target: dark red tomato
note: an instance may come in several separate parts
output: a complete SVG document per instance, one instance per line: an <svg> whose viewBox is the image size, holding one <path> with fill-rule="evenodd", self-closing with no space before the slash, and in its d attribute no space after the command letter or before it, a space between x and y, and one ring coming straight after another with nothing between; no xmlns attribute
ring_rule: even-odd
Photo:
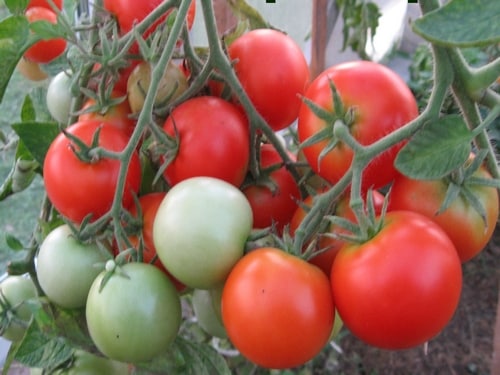
<svg viewBox="0 0 500 375"><path fill-rule="evenodd" d="M286 128L296 120L301 103L300 95L304 93L310 77L308 65L301 49L292 38L281 32L270 29L258 29L249 32L236 39L228 48L229 57L233 60L235 71L245 91L259 113L275 131Z"/></svg>
<svg viewBox="0 0 500 375"><path fill-rule="evenodd" d="M151 263L154 265L167 275L178 291L182 291L187 288L168 272L157 256L156 249L154 245L152 232L153 228L153 224L158 208L165 197L166 193L162 192L158 192L154 193L150 193L139 197L139 203L142 216L142 229L141 233L144 246L143 247L143 263ZM133 245L137 247L139 244L139 236L131 236L129 238ZM138 209L136 205L132 205L130 212L136 218L138 214Z"/></svg>
<svg viewBox="0 0 500 375"><path fill-rule="evenodd" d="M53 10L48 0L30 0L28 4L26 9L29 9L33 7L43 7L48 9ZM52 0L52 1L56 7L60 10L62 10L63 6L63 0Z"/></svg>
<svg viewBox="0 0 500 375"><path fill-rule="evenodd" d="M354 115L351 123L347 124L353 137L364 146L371 144L417 117L418 109L415 98L403 79L387 67L373 62L363 61L355 61L332 66L320 74L310 85L305 93L305 97L333 115L334 107L330 84L332 80L346 108L350 109ZM353 157L353 150L345 144L340 143L320 159L321 153L332 139L321 141L303 149L305 156L313 171L333 184L337 183L350 167ZM399 143L373 159L364 171L362 185L365 191L370 187L377 189L389 184L398 174L393 164L397 153L404 143ZM298 119L298 136L301 143L327 128L333 129L334 119L330 122L320 118L303 102ZM347 123L349 115L335 114Z"/></svg>
<svg viewBox="0 0 500 375"><path fill-rule="evenodd" d="M73 222L79 223L88 215L92 215L91 220L96 220L110 210L115 194L121 164L119 160L104 157L88 162L80 160L75 153L80 147L61 132L55 139L50 146L45 158L43 168L43 177L47 194L49 199L60 214ZM90 120L76 123L67 128L66 132L78 138L89 146L95 133L100 128L98 147L114 152L120 152L125 148L128 142L128 136L122 130L98 120ZM134 194L137 194L140 185L141 171L139 156L135 152L132 156L126 178L123 195L123 204L126 208L132 204Z"/></svg>
<svg viewBox="0 0 500 375"><path fill-rule="evenodd" d="M285 226L289 223L297 207L297 203L301 198L300 191L294 178L283 163L281 156L271 144L263 144L260 148L260 165L265 174L265 169L281 166L266 176L271 180L272 188L264 184L259 184L259 181L246 187L242 190L251 205L254 219L254 228L265 228L274 225L280 234ZM295 161L295 156L290 154L291 161Z"/></svg>
<svg viewBox="0 0 500 375"><path fill-rule="evenodd" d="M79 121L94 120L99 120L116 126L124 131L128 134L131 135L135 127L136 122L137 121L131 118L131 110L125 94L114 90L111 95L111 99L123 98L124 100L115 105L108 106L103 108L99 111L85 112L86 110L96 106L96 101L90 97L83 105L81 110L83 113L78 118Z"/></svg>
<svg viewBox="0 0 500 375"><path fill-rule="evenodd" d="M481 252L491 238L496 227L499 213L499 203L497 188L478 185L469 186L470 191L486 212L486 222L470 203L463 195L459 195L446 210L438 214L445 197L451 181L446 178L438 180L414 180L405 176L401 176L395 180L391 189L389 205L389 210L408 210L420 213L430 218L442 228L454 243L461 261L465 262L471 259ZM491 174L483 167L474 173L474 177L491 179Z"/></svg>
<svg viewBox="0 0 500 375"><path fill-rule="evenodd" d="M25 52L24 57L29 60L39 63L49 63L64 53L67 44L65 39L61 38L52 38L54 39L40 40L34 44ZM29 23L32 23L38 21L46 21L56 25L57 21L57 17L56 13L49 9L42 7L31 7L26 11L25 15Z"/></svg>
<svg viewBox="0 0 500 375"><path fill-rule="evenodd" d="M332 265L336 255L342 246L345 245L345 241L331 237L326 236L319 234L321 236L315 247L318 254L311 257L308 261L322 269L328 277L330 276ZM350 201L349 192L341 197L335 205L332 215L347 219L354 223L358 222L356 217L350 206ZM290 221L290 232L292 236L303 220L307 213L306 209L312 207L314 196L310 195L303 200L302 204L299 204ZM379 191L373 191L372 196L375 212L380 215L384 202L384 197ZM347 234L351 234L345 229L335 225L329 224L322 233L327 234L340 233Z"/></svg>
<svg viewBox="0 0 500 375"><path fill-rule="evenodd" d="M275 248L259 248L248 253L235 265L224 284L222 296L222 318L228 337L241 354L254 363L265 368L282 369L300 366L316 356L323 348L328 341L333 327L335 308L328 279L320 269L299 258Z"/></svg>
<svg viewBox="0 0 500 375"><path fill-rule="evenodd" d="M214 177L225 181L239 187L244 179L248 168L249 154L249 137L248 122L244 114L234 105L217 97L202 96L187 100L175 108L166 120L164 126L165 132L174 138L176 132L179 137L179 145L175 158L166 169L164 174L169 183L173 185L188 178L197 176Z"/></svg>
<svg viewBox="0 0 500 375"><path fill-rule="evenodd" d="M382 229L372 239L360 244L347 244L336 254L331 273L331 282L334 301L345 326L358 338L373 346L386 349L404 349L419 346L439 334L446 326L454 314L460 299L462 284L462 274L461 263L453 244L444 231L430 219L422 215L408 211L393 211L386 215Z"/></svg>

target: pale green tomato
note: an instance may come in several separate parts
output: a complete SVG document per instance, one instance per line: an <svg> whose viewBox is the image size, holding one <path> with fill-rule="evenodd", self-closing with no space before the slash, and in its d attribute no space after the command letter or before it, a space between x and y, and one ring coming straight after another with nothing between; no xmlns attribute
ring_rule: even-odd
<svg viewBox="0 0 500 375"><path fill-rule="evenodd" d="M227 338L227 334L222 322L221 307L222 287L218 287L213 289L208 290L194 289L192 296L192 306L199 325L204 331L213 336L221 338Z"/></svg>
<svg viewBox="0 0 500 375"><path fill-rule="evenodd" d="M63 71L53 77L48 86L46 97L46 102L48 110L52 117L57 121L63 124L67 124L70 114L72 99L73 99L70 86L71 84L71 78L70 73Z"/></svg>
<svg viewBox="0 0 500 375"><path fill-rule="evenodd" d="M253 222L251 206L241 191L234 186L222 180L209 177L193 177L180 182L168 191L157 212L153 226L153 238L157 253L161 261L170 273L183 284L196 289L210 289L222 284L232 268L243 255L246 241L251 231Z"/></svg>
<svg viewBox="0 0 500 375"><path fill-rule="evenodd" d="M102 270L107 259L104 251L95 243L81 243L74 236L69 226L65 224L52 230L43 241L40 247L36 263L36 268L39 284L49 300L64 308L80 308L85 306L88 292L93 281Z"/></svg>

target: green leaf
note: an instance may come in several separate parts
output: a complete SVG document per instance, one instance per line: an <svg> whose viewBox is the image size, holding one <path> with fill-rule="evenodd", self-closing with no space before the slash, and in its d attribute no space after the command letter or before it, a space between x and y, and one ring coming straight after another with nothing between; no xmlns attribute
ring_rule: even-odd
<svg viewBox="0 0 500 375"><path fill-rule="evenodd" d="M30 95L26 95L21 111L21 120L24 122L35 121L36 119L36 113L33 101Z"/></svg>
<svg viewBox="0 0 500 375"><path fill-rule="evenodd" d="M26 148L37 162L42 165L49 146L59 133L59 129L58 124L50 122L24 122L11 125L13 129L16 132Z"/></svg>
<svg viewBox="0 0 500 375"><path fill-rule="evenodd" d="M29 2L29 0L4 0L5 4L11 13L16 15L23 14Z"/></svg>
<svg viewBox="0 0 500 375"><path fill-rule="evenodd" d="M30 45L26 43L29 38L29 24L27 20L24 16L12 16L6 18L0 22L0 102L2 101L8 84L19 60Z"/></svg>
<svg viewBox="0 0 500 375"><path fill-rule="evenodd" d="M412 26L413 31L429 41L440 45L461 47L482 46L500 42L500 24L499 20L500 10L500 1L490 0L452 0L440 8L428 13L414 22Z"/></svg>
<svg viewBox="0 0 500 375"><path fill-rule="evenodd" d="M24 250L24 246L20 240L11 234L9 234L7 233L5 237L7 245L10 249L17 251L22 250Z"/></svg>
<svg viewBox="0 0 500 375"><path fill-rule="evenodd" d="M452 115L434 120L425 125L423 129L416 133L404 147L400 151L395 161L395 167L402 173L410 178L427 180L442 178L464 164L470 153L472 136L463 119L458 115Z"/></svg>
<svg viewBox="0 0 500 375"><path fill-rule="evenodd" d="M244 0L228 0L228 4L231 8L234 13L239 19L248 21L250 29L271 28L271 26L262 16L256 9L251 6Z"/></svg>

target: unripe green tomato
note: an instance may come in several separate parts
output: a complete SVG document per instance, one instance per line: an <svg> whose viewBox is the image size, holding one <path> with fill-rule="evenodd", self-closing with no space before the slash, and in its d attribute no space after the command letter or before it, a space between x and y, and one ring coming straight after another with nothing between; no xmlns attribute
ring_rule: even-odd
<svg viewBox="0 0 500 375"><path fill-rule="evenodd" d="M75 356L75 360L72 366L67 369L56 371L54 375L125 375L130 373L128 364L92 354L84 351L76 351Z"/></svg>
<svg viewBox="0 0 500 375"><path fill-rule="evenodd" d="M155 107L164 106L178 97L188 89L188 83L186 77L177 65L171 61L167 65L163 75L160 81L154 105ZM137 113L141 111L144 104L145 97L150 86L151 80L152 67L150 63L146 62L142 62L135 67L128 79L127 84L127 89L128 99L132 113Z"/></svg>
<svg viewBox="0 0 500 375"><path fill-rule="evenodd" d="M196 289L193 291L192 300L193 309L199 325L205 332L213 336L221 338L227 338L227 334L222 322L221 307L222 287L207 290Z"/></svg>
<svg viewBox="0 0 500 375"><path fill-rule="evenodd" d="M28 306L22 302L37 297L37 290L31 278L22 276L15 276L13 275L8 277L0 283L0 288L2 301L9 304L15 317L21 321L11 320L6 327L2 327L3 331L2 336L6 339L14 342L22 339L25 333L27 327L32 317L32 313ZM0 312L3 316L4 311L2 306L3 302L0 306Z"/></svg>
<svg viewBox="0 0 500 375"><path fill-rule="evenodd" d="M71 107L72 98L71 87L71 76L69 72L62 71L52 78L48 86L46 97L46 102L48 110L52 117L57 121L63 124L67 123L69 118Z"/></svg>

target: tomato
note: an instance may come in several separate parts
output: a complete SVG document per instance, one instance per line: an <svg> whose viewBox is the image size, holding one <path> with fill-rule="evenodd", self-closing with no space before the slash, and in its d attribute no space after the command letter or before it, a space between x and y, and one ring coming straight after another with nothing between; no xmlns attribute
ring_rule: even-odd
<svg viewBox="0 0 500 375"><path fill-rule="evenodd" d="M27 10L28 9L35 7L43 7L51 10L53 9L51 5L49 0L29 0L29 2L27 6ZM53 4L60 10L64 9L63 8L63 0L52 0Z"/></svg>
<svg viewBox="0 0 500 375"><path fill-rule="evenodd" d="M263 172L264 177L271 180L263 180L262 183L258 180L242 189L252 208L254 221L254 228L264 228L274 225L278 232L281 233L284 226L289 223L297 207L297 203L301 197L299 188L292 174L288 171L276 149L270 144L263 144L260 148L260 159L261 171L281 164L281 166L268 174ZM295 156L290 153L291 160L295 162ZM269 184L270 181L272 188L264 183Z"/></svg>
<svg viewBox="0 0 500 375"><path fill-rule="evenodd" d="M189 287L201 289L212 289L223 282L236 262L243 256L244 246L252 228L252 213L250 205L241 191L234 186L224 181L209 177L195 177L183 181L174 186L168 193L158 209L153 226L153 237L158 256L169 272L181 282Z"/></svg>
<svg viewBox="0 0 500 375"><path fill-rule="evenodd" d="M130 373L129 366L128 364L112 360L80 350L76 350L72 361L71 367L54 371L52 375L95 375L99 374L114 375L124 375Z"/></svg>
<svg viewBox="0 0 500 375"><path fill-rule="evenodd" d="M57 136L48 149L44 162L43 169L45 188L49 199L61 215L74 222L79 223L88 215L92 215L91 220L95 220L108 212L112 205L117 185L119 171L121 167L119 160L103 157L89 162L80 160L72 149L80 150L78 146L63 133ZM124 132L114 126L97 120L78 122L67 128L66 132L78 138L89 146L96 131L100 129L98 145L104 149L117 152L122 151L128 143L128 137ZM130 206L140 187L141 169L138 153L133 153L126 177L122 203L126 207Z"/></svg>
<svg viewBox="0 0 500 375"><path fill-rule="evenodd" d="M24 57L29 60L39 63L48 63L54 60L63 54L66 48L67 43L64 38L52 38L45 40L40 40L36 42L24 52ZM49 9L42 7L31 7L26 11L25 15L30 24L37 21L46 21L56 25L57 21L57 17L56 13Z"/></svg>
<svg viewBox="0 0 500 375"><path fill-rule="evenodd" d="M407 211L391 211L385 217L382 228L372 239L360 244L346 244L336 255L331 272L331 285L336 306L345 326L357 337L370 345L386 349L402 349L411 348L422 344L439 334L451 319L459 302L462 285L462 275L461 264L454 246L443 230L435 223L423 215Z"/></svg>
<svg viewBox="0 0 500 375"><path fill-rule="evenodd" d="M86 308L86 318L90 336L98 349L109 358L118 361L132 363L148 361L157 356L166 352L176 336L181 322L181 308L179 295L174 287L165 274L152 265L143 263L127 263L114 272L107 280L101 290L103 279L108 274L104 271L96 278L89 292Z"/></svg>
<svg viewBox="0 0 500 375"><path fill-rule="evenodd" d="M173 101L185 92L188 87L188 83L186 77L179 67L171 61L167 65L160 81L155 99L155 106L165 106ZM141 62L135 66L128 78L127 85L128 100L132 112L137 113L141 111L143 107L145 98L151 83L152 65L148 62Z"/></svg>
<svg viewBox="0 0 500 375"><path fill-rule="evenodd" d="M315 248L317 255L313 255L308 261L317 266L323 270L327 276L330 276L332 265L336 255L340 249L345 243L344 241L333 237L328 237L328 234L351 234L345 229L329 223L318 235L320 236ZM340 197L334 206L333 211L328 214L343 218L355 223L357 222L356 217L350 206L350 199L349 192ZM290 232L292 237L306 215L308 209L312 206L315 196L311 195L303 200L302 204L299 204L290 221ZM375 212L380 215L384 202L384 197L379 191L372 191L372 196ZM321 234L327 234L326 236Z"/></svg>
<svg viewBox="0 0 500 375"><path fill-rule="evenodd" d="M332 120L320 119L305 102L301 105L297 127L299 141L302 143L311 137L326 129L333 129L333 125L337 118L345 122L354 138L362 145L371 144L417 117L418 109L415 98L403 79L390 69L380 64L366 61L355 61L335 65L322 72L310 85L305 94L305 98L313 102L321 108L331 113ZM337 183L350 167L353 157L353 150L345 144L341 142L320 158L322 152L333 139L329 138L303 148L304 155L314 171L332 184ZM377 189L389 184L398 174L393 164L397 153L404 143L400 142L376 157L369 163L362 176L362 186L365 191L370 187ZM334 114L334 105L330 85L330 80L334 84L347 112Z"/></svg>
<svg viewBox="0 0 500 375"><path fill-rule="evenodd" d="M211 336L222 338L227 338L227 334L222 321L221 310L222 287L218 287L213 289L207 290L195 289L193 292L191 301L192 301L193 310L198 323L201 328Z"/></svg>
<svg viewBox="0 0 500 375"><path fill-rule="evenodd" d="M115 90L111 94L110 99L116 99L123 98L123 101L113 105L105 106L99 111L96 107L97 105L96 100L90 98L86 100L81 109L81 113L78 118L78 121L95 120L99 120L116 126L124 131L128 134L131 135L135 127L136 120L132 119L131 114L132 113L125 94L122 93Z"/></svg>
<svg viewBox="0 0 500 375"><path fill-rule="evenodd" d="M142 229L140 235L143 241L143 262L153 264L168 276L178 291L183 291L186 287L173 277L166 269L157 256L156 250L153 239L153 225L158 209L166 194L163 192L156 192L143 195L138 200L142 216ZM138 217L138 206L133 205L130 210L131 216ZM139 236L131 236L130 239L134 246L139 246Z"/></svg>
<svg viewBox="0 0 500 375"><path fill-rule="evenodd" d="M242 35L229 45L228 50L229 57L234 63L234 69L244 89L258 112L275 131L286 128L296 120L301 103L300 97L304 92L309 81L309 68L301 49L292 38L281 32L270 29L256 29Z"/></svg>
<svg viewBox="0 0 500 375"><path fill-rule="evenodd" d="M62 307L70 309L84 307L91 284L104 267L106 260L110 258L110 253L106 258L105 249L101 250L96 242L82 243L76 239L70 227L65 224L54 229L46 236L41 245L37 256L36 269L39 284L49 300Z"/></svg>
<svg viewBox="0 0 500 375"><path fill-rule="evenodd" d="M395 180L390 193L389 210L408 210L420 213L430 218L446 232L454 244L462 262L467 262L481 252L491 238L496 227L499 213L499 202L497 188L478 185L470 185L470 191L486 211L486 222L463 195L459 195L444 212L439 212L450 184L452 181L448 178L437 180L414 180L402 175ZM491 179L491 175L483 166L474 173L474 177Z"/></svg>
<svg viewBox="0 0 500 375"><path fill-rule="evenodd" d="M35 82L42 81L48 78L48 75L41 69L39 64L35 62L26 59L26 58L22 57L19 61L16 66L17 71L24 77L29 80Z"/></svg>
<svg viewBox="0 0 500 375"><path fill-rule="evenodd" d="M61 71L52 78L47 88L46 99L47 109L53 118L60 123L66 125L69 119L70 115L73 96L71 90L72 77L70 72Z"/></svg>
<svg viewBox="0 0 500 375"><path fill-rule="evenodd" d="M31 278L23 276L11 275L5 278L0 284L0 298L2 302L0 305L1 329L0 333L3 338L15 342L22 339L32 318L32 312L25 302L30 299L36 298L38 294L35 286ZM10 317L13 313L14 318ZM5 305L8 304L9 308Z"/></svg>
<svg viewBox="0 0 500 375"><path fill-rule="evenodd" d="M265 368L280 369L296 367L305 363L317 355L328 341L333 328L335 309L328 279L320 269L299 258L275 248L259 248L248 253L233 268L224 285L222 296L222 317L229 339L242 355L254 363Z"/></svg>
<svg viewBox="0 0 500 375"><path fill-rule="evenodd" d="M202 176L214 177L228 182L236 186L240 186L247 173L250 152L248 122L243 113L234 105L217 97L202 96L190 99L182 103L174 109L166 120L163 128L166 133L173 137L177 134L179 138L179 144L175 157L165 170L164 174L168 182L172 185L191 177Z"/></svg>

